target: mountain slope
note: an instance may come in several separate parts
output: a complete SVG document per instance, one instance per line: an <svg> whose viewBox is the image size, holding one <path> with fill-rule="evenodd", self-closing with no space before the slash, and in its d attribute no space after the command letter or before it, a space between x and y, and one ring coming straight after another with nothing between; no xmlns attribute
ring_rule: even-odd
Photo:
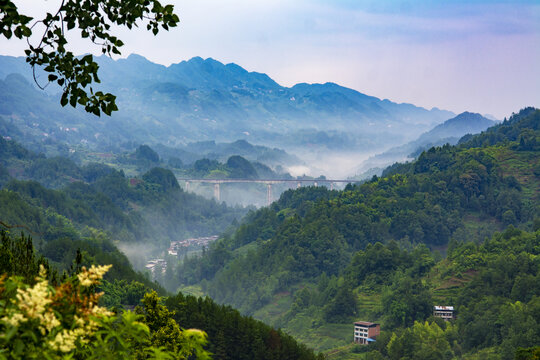
<svg viewBox="0 0 540 360"><path fill-rule="evenodd" d="M234 221L241 218L247 210L240 207L233 208L182 190L172 172L166 169L154 167L136 177L127 178L122 170L116 170L103 164L91 163L81 166L68 159L60 157L46 158L27 150L13 140L7 140L0 137L0 220L5 224L25 224L24 229L31 231L38 242L54 242L48 248L59 257L54 259L60 263L64 257L61 250L67 246L72 250L74 246L69 242L79 242L84 238L97 233L119 246L125 244L131 259L138 269L142 269L145 261L156 253L160 253L169 246L171 241L196 236L207 236L221 233ZM146 251L132 250L136 243ZM50 190L44 186L56 187Z"/></svg>
<svg viewBox="0 0 540 360"><path fill-rule="evenodd" d="M46 332L40 323L28 321L21 323L11 321L14 311L5 307L0 308L0 327L9 329L11 334L9 341L2 341L2 351L17 352L20 358L42 358L44 353L50 352L44 358L58 358L59 351L49 352L48 342L58 333L64 333L77 325L65 325L67 319L75 319L79 325L87 319L84 314L92 311L87 306L103 305L100 313L94 312L92 328L99 330L100 335L113 340L109 345L100 345L104 353L97 358L109 357L123 359L133 358L135 352L150 354L143 346L156 345L154 352L160 358L185 358L184 356L207 359L209 354L202 351L203 346L212 353L212 359L220 360L233 359L258 359L262 360L297 359L307 360L324 359L324 355L318 355L286 334L263 323L242 315L232 308L218 305L208 298L203 299L180 294L161 299L152 291L152 286L160 288L139 274L134 280L129 278L131 267L124 267L109 257L113 244L106 244L110 252L98 254L100 258L96 261L83 245L90 245L96 240L86 239L83 243L82 253L67 254L67 260L73 264L60 278L57 268L34 250L31 239L22 235L17 237L0 229L0 273L2 277L0 284L0 299L14 308L27 309L31 296L21 284L35 285L39 283L49 291L41 291L39 299L43 305L37 311L41 316L44 311L63 320L52 323ZM87 328L88 341L77 338L84 345L73 349L62 350L62 355L83 359L95 354L95 348L87 352L84 344L98 341ZM135 319L147 325L145 332L152 335L142 339L133 329ZM113 264L101 282L102 274L95 274L107 267L94 268L97 263L104 263L108 265ZM196 354L191 355L186 349L192 347L197 338L202 339ZM108 320L115 324L114 329L100 322L104 316L114 316ZM28 343L28 333L34 342L29 346L21 345ZM114 343L122 338L121 351ZM179 333L180 327L190 329ZM103 315L106 308L113 311ZM33 287L34 296L39 287ZM128 310L137 304L135 311ZM72 314L76 310L81 316ZM90 271L85 269L91 263ZM52 303L54 307L44 307ZM175 342L174 351L170 350ZM92 286L86 286L91 280Z"/></svg>
<svg viewBox="0 0 540 360"><path fill-rule="evenodd" d="M234 234L215 244L203 258L187 260L178 272L179 279L188 284L199 283L205 291L218 301L233 304L245 312L281 325L296 334L305 334L305 326L317 327L325 324L307 321L315 314L328 323L352 320L356 310L353 299L366 306L365 314L375 314L366 310L381 302L381 296L361 289L355 298L346 280L340 280L358 250L366 251L376 242L394 244L390 250L368 256L367 270L352 271L357 275L365 273L366 279L378 276L401 261L410 265L409 259L419 262L411 268L417 278L433 265L428 247L445 252L449 243L465 241L478 242L509 225L528 227L538 222L540 178L538 148L540 109L525 109L506 122L491 128L483 134L472 137L462 145L437 147L422 153L417 161L393 168L387 177L374 179L361 185L349 186L340 192L317 188L307 188L287 192L272 206L251 214ZM422 282L395 282L395 291L424 291ZM484 136L500 140L475 147L476 139ZM315 292L315 308L311 308L303 290ZM396 251L401 249L418 249L411 259ZM295 317L295 306L305 306L307 313L302 317ZM422 302L422 317L430 312ZM318 296L327 296L328 302L321 301ZM318 342L313 337L309 341L313 345ZM413 314L406 324L412 324ZM327 339L333 336L317 334ZM330 282L329 293L324 292ZM398 315L401 308L395 308Z"/></svg>
<svg viewBox="0 0 540 360"><path fill-rule="evenodd" d="M282 166L299 165L303 164L299 158L280 149L251 144L245 140L238 140L228 143L217 143L214 141L205 141L188 143L187 145L174 148L169 147L159 144L154 147L160 156L165 159L173 157L178 158L185 164L191 164L200 159L207 158L215 160L224 161L231 156L236 155L242 156L251 161L259 161L270 166Z"/></svg>

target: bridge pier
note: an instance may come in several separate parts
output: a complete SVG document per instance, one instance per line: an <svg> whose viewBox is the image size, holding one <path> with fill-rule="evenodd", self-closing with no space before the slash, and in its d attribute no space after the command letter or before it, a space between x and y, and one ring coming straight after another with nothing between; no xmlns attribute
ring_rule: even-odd
<svg viewBox="0 0 540 360"><path fill-rule="evenodd" d="M301 182L298 182L297 184L297 188L300 188L301 186Z"/></svg>
<svg viewBox="0 0 540 360"><path fill-rule="evenodd" d="M186 192L189 192L190 187L190 183L191 182L187 181L184 183L186 184L185 189Z"/></svg>
<svg viewBox="0 0 540 360"><path fill-rule="evenodd" d="M220 203L220 185L219 183L215 183L214 186L214 197L218 203L219 201Z"/></svg>
<svg viewBox="0 0 540 360"><path fill-rule="evenodd" d="M267 185L267 205L270 205L272 201L272 186L269 182Z"/></svg>
<svg viewBox="0 0 540 360"><path fill-rule="evenodd" d="M334 184L332 181L330 184L330 190L333 190L334 186Z"/></svg>

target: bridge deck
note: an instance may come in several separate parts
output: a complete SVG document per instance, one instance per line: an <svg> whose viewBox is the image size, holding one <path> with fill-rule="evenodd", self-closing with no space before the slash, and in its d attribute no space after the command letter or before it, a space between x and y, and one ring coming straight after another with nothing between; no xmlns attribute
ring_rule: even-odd
<svg viewBox="0 0 540 360"><path fill-rule="evenodd" d="M354 180L334 179L274 179L228 179L230 178L222 179L198 179L194 178L190 179L182 178L177 178L178 181L192 182L211 183L263 183L267 184L286 183L350 183L359 182Z"/></svg>

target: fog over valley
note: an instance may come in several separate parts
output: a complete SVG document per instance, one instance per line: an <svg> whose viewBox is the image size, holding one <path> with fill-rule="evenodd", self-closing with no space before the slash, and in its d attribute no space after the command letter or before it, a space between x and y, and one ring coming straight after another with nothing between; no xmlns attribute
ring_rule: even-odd
<svg viewBox="0 0 540 360"><path fill-rule="evenodd" d="M270 166L282 166L295 176L307 175L317 177L340 178L351 176L366 158L396 145L416 139L419 135L454 116L452 112L435 109L428 110L407 104L398 104L376 98L333 84L299 84L290 88L282 87L264 74L249 72L234 64L225 65L215 60L196 58L166 67L152 63L140 56L133 55L125 59L114 61L104 57L98 58L101 72L102 88L118 94L118 102L122 110L107 121L93 120L83 111L69 110L61 112L54 90L48 95L33 88L31 77L23 58L1 57L0 76L5 95L3 106L11 115L4 118L23 134L33 135L27 139L37 151L47 151L51 154L58 154L58 149L49 149L43 144L62 141L70 146L68 155L77 156L78 152L103 151L118 153L137 144L185 149L181 157L185 161L190 153L197 153L197 142L204 147L204 141L231 142L242 139L252 144L287 150L289 158L278 158L284 154L259 153L258 160ZM37 114L20 101L23 93L31 93L33 99L44 111ZM222 149L205 149L204 155L210 157L223 157ZM49 114L55 114L55 121L50 120ZM233 156L232 148L227 150Z"/></svg>

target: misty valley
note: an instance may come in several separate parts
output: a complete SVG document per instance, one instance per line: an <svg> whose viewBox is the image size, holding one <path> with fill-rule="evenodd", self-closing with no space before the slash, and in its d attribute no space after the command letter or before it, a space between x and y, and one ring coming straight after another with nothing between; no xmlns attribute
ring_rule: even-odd
<svg viewBox="0 0 540 360"><path fill-rule="evenodd" d="M306 360L467 359L523 360L540 358L540 104L518 106L502 117L478 113L456 94L469 111L456 112L378 98L333 82L282 84L265 73L247 70L240 65L197 56L165 65L141 55L117 56L124 43L111 33L122 25L144 38L171 30L180 22L172 7L153 0L127 2L67 1L32 27L24 6L8 0L0 3L0 44L35 38L35 26L46 27L39 46L31 45L24 56L0 55L0 359L127 359ZM405 26L405 14L428 5L404 5L395 12L374 3L368 10ZM102 55L74 55L63 47L80 39L90 39ZM309 35L321 39L336 30L329 23L304 20L304 27L317 26ZM256 50L273 42L258 34ZM343 34L322 55L350 39ZM408 87L411 93L424 83L400 85L397 78L395 88ZM374 69L366 80L375 83L383 76ZM381 52L380 66L386 66L388 50ZM74 39L63 37L74 29L81 33ZM283 74L300 70L288 64ZM301 26L286 36L300 36ZM312 57L300 68L310 70ZM344 15L357 5L347 5ZM362 32L351 24L350 32Z"/></svg>

